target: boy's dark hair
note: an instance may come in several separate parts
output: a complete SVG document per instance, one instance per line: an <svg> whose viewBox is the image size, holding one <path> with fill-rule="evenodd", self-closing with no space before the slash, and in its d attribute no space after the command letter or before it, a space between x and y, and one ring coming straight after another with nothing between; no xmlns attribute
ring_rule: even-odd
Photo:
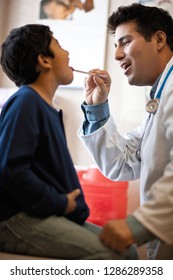
<svg viewBox="0 0 173 280"><path fill-rule="evenodd" d="M159 30L164 32L166 34L167 38L167 43L172 51L173 51L173 19L169 13L167 11L160 8L154 7L145 6L137 3L135 3L128 6L120 6L117 10L117 11L112 13L112 14L108 19L108 32L115 34L116 29L119 25L127 22L132 21L137 24L137 31L143 35L146 40L150 41L151 38L154 33Z"/></svg>
<svg viewBox="0 0 173 280"><path fill-rule="evenodd" d="M1 58L0 60L3 70L12 81L18 86L24 85L25 84L29 84L35 81L38 77L39 73L37 69L37 63L38 55L41 54L52 57L54 57L54 55L51 51L49 47L52 37L52 33L50 30L49 26L38 24L27 24L27 25L11 30L5 41L3 43L1 47Z"/></svg>

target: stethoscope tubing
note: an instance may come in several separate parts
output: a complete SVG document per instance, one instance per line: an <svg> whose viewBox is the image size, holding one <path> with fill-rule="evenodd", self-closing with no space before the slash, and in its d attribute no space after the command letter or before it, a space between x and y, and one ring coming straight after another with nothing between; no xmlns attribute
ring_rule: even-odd
<svg viewBox="0 0 173 280"><path fill-rule="evenodd" d="M173 70L173 65L172 65L166 75L163 81L157 94L155 98L150 100L146 103L146 111L149 113L155 114L156 113L159 106L161 95L166 82L167 82L168 79L170 75Z"/></svg>
<svg viewBox="0 0 173 280"><path fill-rule="evenodd" d="M144 132L139 143L138 148L136 151L136 156L140 162L141 160L141 149L142 141L148 125L151 115L151 114L155 114L157 111L159 104L163 89L170 75L173 70L173 65L172 65L166 75L160 87L160 88L157 93L155 98L148 101L146 105L146 110L149 114L149 116L147 120L145 125Z"/></svg>

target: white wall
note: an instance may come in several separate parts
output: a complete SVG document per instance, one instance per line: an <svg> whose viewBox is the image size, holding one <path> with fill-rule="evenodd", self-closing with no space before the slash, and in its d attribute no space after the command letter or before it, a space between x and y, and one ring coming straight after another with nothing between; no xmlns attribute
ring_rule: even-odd
<svg viewBox="0 0 173 280"><path fill-rule="evenodd" d="M39 1L37 0L0 0L0 41L2 42L11 29L19 26L25 24L35 22L35 21L38 17L39 9ZM3 74L1 68L0 71L0 87L14 87L14 84L4 75Z"/></svg>

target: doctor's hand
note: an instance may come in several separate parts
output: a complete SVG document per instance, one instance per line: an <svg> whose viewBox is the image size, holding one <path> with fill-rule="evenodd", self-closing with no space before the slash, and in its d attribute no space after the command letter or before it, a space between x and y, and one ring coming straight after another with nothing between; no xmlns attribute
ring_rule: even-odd
<svg viewBox="0 0 173 280"><path fill-rule="evenodd" d="M107 100L110 89L111 83L111 79L107 71L97 69L93 69L89 71L96 74L96 75L89 75L85 80L85 93L86 103L89 105L96 105L104 103ZM107 77L101 77L97 76L97 74L104 75Z"/></svg>
<svg viewBox="0 0 173 280"><path fill-rule="evenodd" d="M116 252L122 253L131 245L136 242L135 241L133 235L125 219L121 220L112 220L106 223L100 235L100 239L104 244L106 246L112 249L118 251Z"/></svg>
<svg viewBox="0 0 173 280"><path fill-rule="evenodd" d="M65 214L67 214L74 211L77 205L76 200L76 199L80 194L80 189L75 189L75 190L67 194L67 202L68 200L67 205L65 212Z"/></svg>

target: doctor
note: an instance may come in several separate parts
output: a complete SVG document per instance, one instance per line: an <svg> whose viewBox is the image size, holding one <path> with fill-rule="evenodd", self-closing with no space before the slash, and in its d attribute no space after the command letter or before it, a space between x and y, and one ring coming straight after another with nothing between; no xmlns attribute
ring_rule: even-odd
<svg viewBox="0 0 173 280"><path fill-rule="evenodd" d="M103 79L97 76L88 76L85 83L86 95L86 102L81 106L84 112L85 118L83 125L79 130L79 136L92 155L98 166L106 176L113 180L135 180L140 178L140 189L141 205L133 214L126 219L109 221L104 227L99 237L105 245L120 252L125 251L130 245L135 244L140 245L148 243L148 259L173 259L173 65L173 18L165 11L155 7L148 7L137 3L129 6L120 7L108 18L108 27L110 32L115 33L115 57L131 85L144 86L151 86L151 100L146 106L147 111L141 126L128 133L123 136L119 133L116 125L112 117L109 112L108 98L111 82L109 74L105 71L96 69L91 70L101 74L107 74L107 78Z"/></svg>

